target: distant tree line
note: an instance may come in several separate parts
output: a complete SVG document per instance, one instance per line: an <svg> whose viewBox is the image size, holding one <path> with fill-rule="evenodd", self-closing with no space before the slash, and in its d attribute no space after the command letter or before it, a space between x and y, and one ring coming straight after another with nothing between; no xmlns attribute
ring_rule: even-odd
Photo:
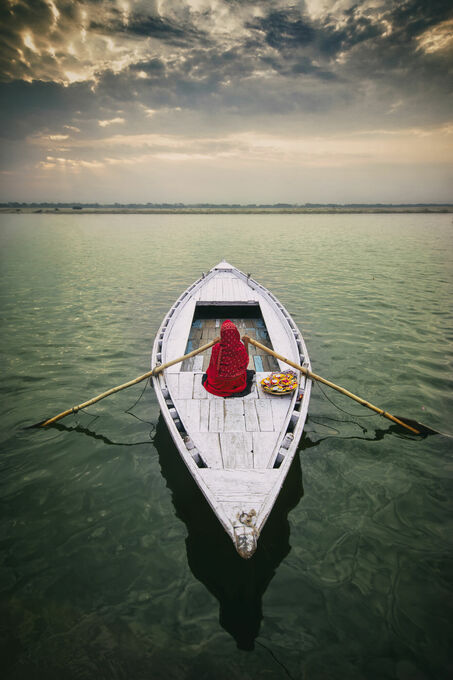
<svg viewBox="0 0 453 680"><path fill-rule="evenodd" d="M188 204L182 203L96 203L59 202L5 202L0 204L0 208L34 208L63 209L174 209L271 209L329 208L336 209L395 208L449 207L450 203L403 203L399 204L393 203L301 203L294 204L290 203L256 204L216 203L192 203Z"/></svg>

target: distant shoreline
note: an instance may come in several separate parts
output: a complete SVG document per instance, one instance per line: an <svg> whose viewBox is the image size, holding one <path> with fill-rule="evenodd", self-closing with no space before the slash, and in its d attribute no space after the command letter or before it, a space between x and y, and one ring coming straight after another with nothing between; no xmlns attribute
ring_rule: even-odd
<svg viewBox="0 0 453 680"><path fill-rule="evenodd" d="M102 206L98 208L81 206L73 207L40 207L36 206L0 207L0 213L9 214L44 214L48 215L69 214L169 214L305 214L371 214L432 213L453 213L453 205L444 205L409 205L393 206L389 205L351 206L325 206L259 207L237 206L231 207L197 207L193 206L151 207L132 207L134 208Z"/></svg>

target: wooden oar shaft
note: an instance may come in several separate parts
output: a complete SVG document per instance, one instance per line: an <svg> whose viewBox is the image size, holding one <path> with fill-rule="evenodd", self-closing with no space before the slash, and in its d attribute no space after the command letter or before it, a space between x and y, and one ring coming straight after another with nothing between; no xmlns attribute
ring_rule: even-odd
<svg viewBox="0 0 453 680"><path fill-rule="evenodd" d="M66 416L79 411L113 394L136 384L154 375L154 376L171 366L192 357L205 351L218 342L219 338L216 339L183 356L170 361L164 364L155 367L150 371L130 381L110 389L89 400L71 408L57 415L38 424L39 427L44 427L58 421Z"/></svg>
<svg viewBox="0 0 453 680"><path fill-rule="evenodd" d="M420 432L379 407L377 407L365 400L336 384L310 371L306 368L286 358L257 341L252 338L248 338L249 343L257 347L294 368L300 371L310 379L312 379L322 383L332 388L357 402L405 428L410 431L416 434L420 434Z"/></svg>

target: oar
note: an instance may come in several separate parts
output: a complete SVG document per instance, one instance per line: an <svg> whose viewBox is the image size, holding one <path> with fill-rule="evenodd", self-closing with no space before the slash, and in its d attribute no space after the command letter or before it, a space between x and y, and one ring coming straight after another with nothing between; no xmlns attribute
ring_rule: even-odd
<svg viewBox="0 0 453 680"><path fill-rule="evenodd" d="M50 425L71 414L73 414L113 394L138 383L150 377L158 374L169 367L173 365L181 362L205 351L218 342L220 338L215 338L214 340L200 347L181 357L172 360L164 364L156 366L150 371L130 381L115 387L83 403L66 410L51 418L37 423L30 427L44 427Z"/></svg>
<svg viewBox="0 0 453 680"><path fill-rule="evenodd" d="M378 413L415 434L428 433L436 433L428 427L419 425L416 421L411 420L409 424L372 404L354 394L330 381L310 371L306 368L286 358L250 337L244 336L245 340L285 363L300 371L310 379L315 380L328 386L347 396L364 406Z"/></svg>

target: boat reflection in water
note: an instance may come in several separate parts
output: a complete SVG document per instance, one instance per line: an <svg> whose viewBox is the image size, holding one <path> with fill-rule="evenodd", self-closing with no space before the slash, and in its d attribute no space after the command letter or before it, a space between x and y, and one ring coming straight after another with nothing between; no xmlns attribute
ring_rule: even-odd
<svg viewBox="0 0 453 680"><path fill-rule="evenodd" d="M180 457L163 419L160 415L153 442L158 452L162 473L171 492L177 516L186 524L188 532L186 542L188 563L193 574L219 601L219 623L236 641L239 648L245 650L253 650L255 639L259 633L262 617L262 598L280 563L290 551L288 513L299 501L303 495L302 474L299 455L296 454L278 498L258 540L258 547L252 559L245 560L238 555L231 540L214 514Z"/></svg>

